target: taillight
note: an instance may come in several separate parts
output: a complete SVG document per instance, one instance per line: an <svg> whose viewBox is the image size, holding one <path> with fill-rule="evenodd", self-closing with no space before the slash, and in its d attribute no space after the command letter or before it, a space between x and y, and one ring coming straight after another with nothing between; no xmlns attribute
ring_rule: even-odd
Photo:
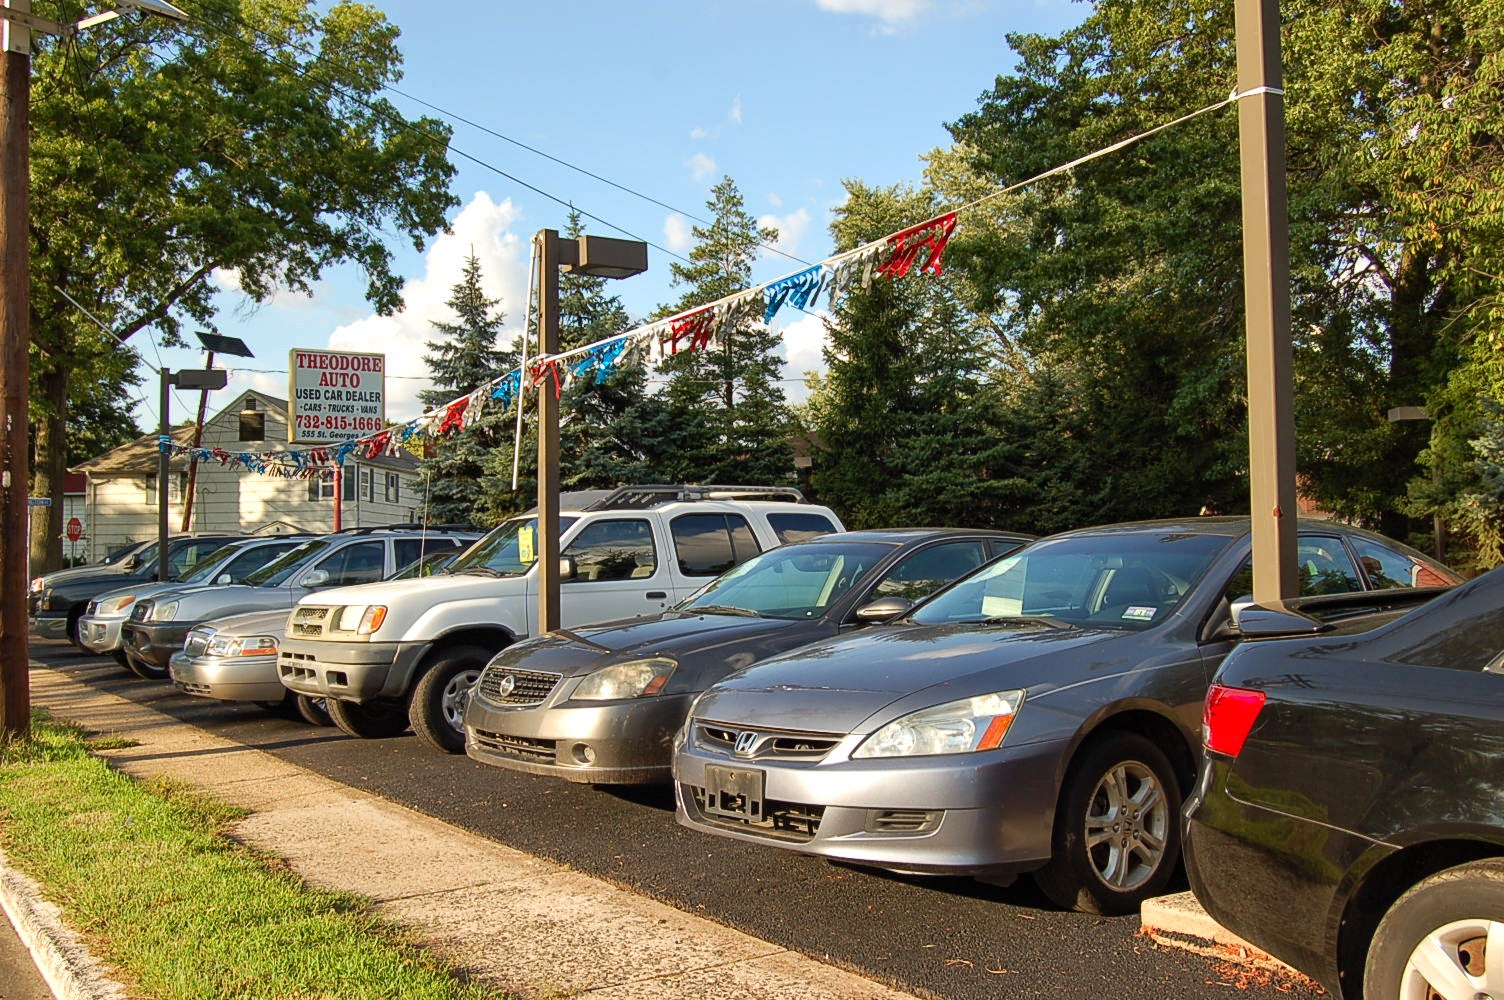
<svg viewBox="0 0 1504 1000"><path fill-rule="evenodd" d="M1237 688L1214 684L1208 690L1204 704L1203 717L1203 741L1208 750L1232 757L1238 756L1266 700L1266 695L1261 691Z"/></svg>

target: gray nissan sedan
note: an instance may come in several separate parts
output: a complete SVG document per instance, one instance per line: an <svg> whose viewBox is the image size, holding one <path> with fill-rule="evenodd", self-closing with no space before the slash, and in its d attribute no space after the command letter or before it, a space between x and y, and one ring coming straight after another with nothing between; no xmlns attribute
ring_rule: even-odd
<svg viewBox="0 0 1504 1000"><path fill-rule="evenodd" d="M487 666L470 697L465 714L467 754L484 763L595 784L668 782L671 742L694 696L732 671L769 656L902 614L916 601L998 555L1018 549L1030 536L985 530L920 528L846 532L781 546L758 555L723 574L668 613L550 633L501 650Z"/></svg>
<svg viewBox="0 0 1504 1000"><path fill-rule="evenodd" d="M696 702L676 739L673 766L680 823L706 832L902 872L968 874L1005 880L1028 870L1045 893L1060 905L1100 913L1127 913L1166 885L1179 859L1178 811L1196 765L1203 694L1222 657L1242 638L1229 607L1251 592L1251 545L1247 518L1199 518L1099 527L1052 536L987 565L923 602L901 623L827 640L753 665L712 686ZM1429 598L1461 580L1454 573L1406 546L1348 526L1312 522L1298 533L1302 594L1304 612L1330 620Z"/></svg>

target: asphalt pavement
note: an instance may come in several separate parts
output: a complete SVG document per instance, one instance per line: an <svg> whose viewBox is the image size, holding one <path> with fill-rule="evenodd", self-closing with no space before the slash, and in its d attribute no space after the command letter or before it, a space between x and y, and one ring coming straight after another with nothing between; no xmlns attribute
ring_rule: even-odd
<svg viewBox="0 0 1504 1000"><path fill-rule="evenodd" d="M0 1000L52 1000L53 995L43 980L29 952L8 920L0 919Z"/></svg>
<svg viewBox="0 0 1504 1000"><path fill-rule="evenodd" d="M485 766L434 752L410 736L378 741L352 740L331 729L315 729L254 706L223 704L179 695L164 683L137 680L107 660L86 657L61 642L33 644L34 661L95 688L128 698L237 745L251 747L360 791L532 855L744 933L792 954L803 954L909 993L952 1000L1010 997L1200 998L1230 988L1249 998L1308 1000L1320 995L1303 982L1164 946L1139 933L1137 917L1107 918L1056 911L1024 879L1010 887L987 886L971 880L897 877L687 831L673 822L672 798L666 788L611 792Z"/></svg>

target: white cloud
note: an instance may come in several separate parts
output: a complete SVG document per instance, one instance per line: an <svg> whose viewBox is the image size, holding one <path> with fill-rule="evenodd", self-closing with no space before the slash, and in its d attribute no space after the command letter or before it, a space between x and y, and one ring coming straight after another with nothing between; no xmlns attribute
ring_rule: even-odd
<svg viewBox="0 0 1504 1000"><path fill-rule="evenodd" d="M695 140L703 140L710 136L710 132L702 126L695 126L690 131L690 137Z"/></svg>
<svg viewBox="0 0 1504 1000"><path fill-rule="evenodd" d="M778 230L779 235L774 245L786 253L797 255L799 247L810 226L811 218L807 209L802 207L793 212L782 216L766 214L758 218L759 227L772 227Z"/></svg>
<svg viewBox="0 0 1504 1000"><path fill-rule="evenodd" d="M522 331L525 318L529 260L528 241L509 230L519 219L519 212L510 199L495 203L486 192L478 192L453 222L450 233L442 234L426 252L424 275L408 280L403 287L404 309L393 316L370 315L335 329L328 339L330 349L385 353L387 362L386 413L388 420L407 421L423 412L416 393L432 385L426 377L428 368L422 357L428 352L426 342L436 338L433 322L453 322L453 312L446 304L454 285L462 280L465 260L473 254L480 263L482 287L489 298L498 298L507 322L500 340L505 347ZM278 394L286 394L285 382Z"/></svg>
<svg viewBox="0 0 1504 1000"><path fill-rule="evenodd" d="M739 125L743 123L742 99L740 94L736 94L734 98L730 109L728 113L728 119L733 123Z"/></svg>
<svg viewBox="0 0 1504 1000"><path fill-rule="evenodd" d="M886 32L894 31L931 7L931 0L815 0L821 10L838 14L853 14L878 18L881 23L881 29Z"/></svg>
<svg viewBox="0 0 1504 1000"><path fill-rule="evenodd" d="M664 231L665 241L669 250L677 253L685 251L690 247L692 238L692 228L688 219L684 216L676 213L665 218Z"/></svg>
<svg viewBox="0 0 1504 1000"><path fill-rule="evenodd" d="M324 286L325 282L315 282L313 294L285 289L278 289L261 302L254 302L246 297L243 311L249 313L268 308L301 309L317 306L319 298L318 289ZM243 287L238 269L216 269L210 273L210 282L222 291L243 294Z"/></svg>
<svg viewBox="0 0 1504 1000"><path fill-rule="evenodd" d="M697 152L684 163L690 168L691 176L695 182L702 182L713 176L717 168L715 160L704 152Z"/></svg>
<svg viewBox="0 0 1504 1000"><path fill-rule="evenodd" d="M784 203L782 198L777 193L769 193L766 197L768 202L776 208L782 208Z"/></svg>
<svg viewBox="0 0 1504 1000"><path fill-rule="evenodd" d="M809 372L824 372L825 366L823 350L827 342L824 311L813 315L796 313L797 318L781 328L781 353L784 360L783 374L786 397L791 404L802 404L808 397L808 386L801 380Z"/></svg>

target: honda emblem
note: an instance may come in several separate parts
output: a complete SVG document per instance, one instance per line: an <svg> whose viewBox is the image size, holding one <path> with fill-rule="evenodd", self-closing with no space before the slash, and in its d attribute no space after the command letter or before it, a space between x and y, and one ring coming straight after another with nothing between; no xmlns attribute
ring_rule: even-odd
<svg viewBox="0 0 1504 1000"><path fill-rule="evenodd" d="M751 756L758 742L758 734L754 731L743 731L738 735L734 747L734 751L737 756L744 757Z"/></svg>

